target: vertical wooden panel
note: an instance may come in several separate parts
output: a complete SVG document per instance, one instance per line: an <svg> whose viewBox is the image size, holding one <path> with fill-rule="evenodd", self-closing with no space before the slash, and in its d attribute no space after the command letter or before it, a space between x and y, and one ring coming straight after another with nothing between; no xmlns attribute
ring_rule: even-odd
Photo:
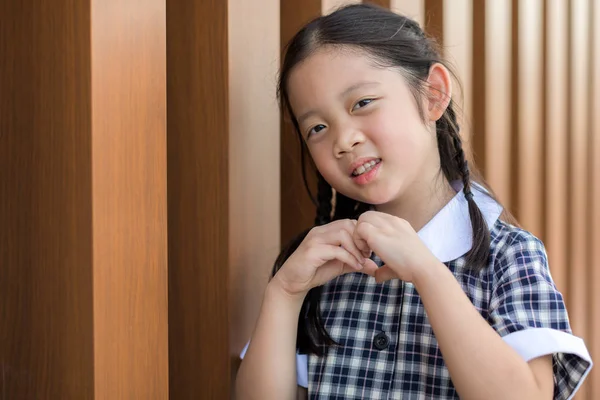
<svg viewBox="0 0 600 400"><path fill-rule="evenodd" d="M572 0L571 5L570 18L570 73L569 132L569 182L568 191L570 195L569 201L570 227L569 243L570 251L569 307L574 333L587 339L587 320L586 316L587 294L586 286L587 274L587 238L586 226L589 216L587 208L587 146L588 124L587 106L588 96L588 58L589 54L588 21L589 4L587 0Z"/></svg>
<svg viewBox="0 0 600 400"><path fill-rule="evenodd" d="M438 42L440 46L444 45L444 0L424 0L424 27L426 32Z"/></svg>
<svg viewBox="0 0 600 400"><path fill-rule="evenodd" d="M253 0L230 0L228 13L229 71L229 205L230 305L231 309L230 348L232 359L232 374L236 374L240 352L252 333L272 267L280 247L280 135L280 115L276 97L276 84L280 49L279 0L264 1L259 8Z"/></svg>
<svg viewBox="0 0 600 400"><path fill-rule="evenodd" d="M0 399L92 399L94 395L92 284L92 197L91 164L90 8L88 2L67 0L50 2L29 0L21 2L0 1L0 300Z"/></svg>
<svg viewBox="0 0 600 400"><path fill-rule="evenodd" d="M167 283L166 155L166 53L165 4L164 0L94 0L92 4L92 113L94 302L95 399L137 398L164 399L168 398Z"/></svg>
<svg viewBox="0 0 600 400"><path fill-rule="evenodd" d="M590 131L588 158L590 175L589 182L588 196L590 211L590 216L588 220L589 272L588 288L590 297L589 302L588 319L591 325L591 334L589 342L592 358L597 364L600 358L600 305L600 269L597 264L600 259L600 145L600 91L600 3L591 0L590 20L589 24L592 32L590 66L591 77L589 110L590 123ZM600 398L600 368L596 367L591 370L589 387L591 399Z"/></svg>
<svg viewBox="0 0 600 400"><path fill-rule="evenodd" d="M545 32L546 40L546 79L545 83L546 91L545 105L546 111L545 133L546 169L546 228L545 237L551 271L557 286L564 296L568 298L568 261L567 256L568 234L567 209L567 174L568 170L567 159L568 126L567 121L568 104L567 99L567 67L568 59L567 55L568 37L567 31L568 23L567 3L561 0L547 0L546 5L546 27Z"/></svg>
<svg viewBox="0 0 600 400"><path fill-rule="evenodd" d="M454 68L460 82L460 87L456 82L453 89L453 97L458 114L458 120L466 154L471 158L472 106L472 85L473 27L472 21L473 6L471 0L444 0L443 26L444 54Z"/></svg>
<svg viewBox="0 0 600 400"><path fill-rule="evenodd" d="M513 205L518 211L518 219L522 226L538 237L542 237L542 205L544 201L543 186L542 155L543 151L542 132L542 81L543 77L542 64L542 19L543 15L542 0L519 0L518 5L518 19L513 22L513 26L518 26L518 62L517 69L518 81L516 106L518 107L516 136L513 136L516 142L518 151L516 155L518 168L513 168L517 174L516 179L512 185L516 190L517 196L513 196Z"/></svg>
<svg viewBox="0 0 600 400"><path fill-rule="evenodd" d="M344 5L351 4L361 3L361 0L323 0L321 1L322 5L322 14L324 15L328 14L332 12L336 9Z"/></svg>
<svg viewBox="0 0 600 400"><path fill-rule="evenodd" d="M487 50L485 54L485 132L485 177L490 185L506 208L510 210L510 159L511 115L511 20L511 3L507 1L486 0L485 11L485 46Z"/></svg>
<svg viewBox="0 0 600 400"><path fill-rule="evenodd" d="M315 207L306 192L301 173L300 150L300 143L291 123L287 116L283 116L281 124L281 162L280 166L281 178L281 243L286 243L303 230L313 225L315 214ZM283 49L296 32L308 21L321 15L322 9L322 0L290 0L280 2L281 49ZM308 173L309 183L313 193L316 194L316 181L312 173Z"/></svg>
<svg viewBox="0 0 600 400"><path fill-rule="evenodd" d="M416 20L422 28L424 27L425 21L425 11L424 0L390 0L390 9L395 12L399 13Z"/></svg>
<svg viewBox="0 0 600 400"><path fill-rule="evenodd" d="M228 257L228 199L228 137L229 127L228 102L227 1L167 1L167 36L168 162L169 270L169 355L170 399L195 398L228 399L230 391Z"/></svg>
<svg viewBox="0 0 600 400"><path fill-rule="evenodd" d="M487 36L486 27L486 1L472 1L472 8L472 72L472 120L471 149L474 160L484 177L487 175L487 164L486 159L487 137L485 133L486 119L486 109L487 105L486 98L487 55L486 40Z"/></svg>

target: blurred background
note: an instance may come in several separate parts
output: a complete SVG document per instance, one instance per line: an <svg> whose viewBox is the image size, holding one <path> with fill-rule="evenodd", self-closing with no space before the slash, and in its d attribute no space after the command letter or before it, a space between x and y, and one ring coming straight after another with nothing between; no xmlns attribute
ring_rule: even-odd
<svg viewBox="0 0 600 400"><path fill-rule="evenodd" d="M298 141L279 111L274 91L282 47L304 23L347 2L328 0L91 0L1 1L0 7L0 399L229 399L242 348L250 337L270 271L281 244L312 223L315 212L301 181ZM415 18L441 45L462 81L456 99L462 108L461 130L476 164L508 210L546 244L553 278L566 300L574 333L584 338L595 362L600 361L600 204L600 41L600 3L595 0L380 0L372 2ZM575 399L600 399L600 372L596 366Z"/></svg>

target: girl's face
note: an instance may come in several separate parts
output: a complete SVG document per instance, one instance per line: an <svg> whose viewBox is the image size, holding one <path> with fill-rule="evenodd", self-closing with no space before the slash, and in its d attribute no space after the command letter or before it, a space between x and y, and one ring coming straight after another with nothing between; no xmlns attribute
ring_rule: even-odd
<svg viewBox="0 0 600 400"><path fill-rule="evenodd" d="M415 98L402 74L398 70L376 67L368 57L356 51L343 51L328 49L320 49L293 69L288 82L288 89L291 107L298 121L301 132L318 170L336 191L361 202L381 206L400 201L413 190L431 184L431 180L440 172L440 166L435 131L425 125L419 114ZM422 106L427 119L431 119L432 107L427 101L423 101Z"/></svg>

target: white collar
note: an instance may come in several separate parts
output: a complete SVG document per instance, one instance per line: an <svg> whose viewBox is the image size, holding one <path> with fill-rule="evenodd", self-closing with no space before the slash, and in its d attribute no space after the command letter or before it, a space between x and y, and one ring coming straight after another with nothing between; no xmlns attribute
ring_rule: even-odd
<svg viewBox="0 0 600 400"><path fill-rule="evenodd" d="M462 190L462 183L457 181L451 183L457 194L417 233L421 239L432 253L442 262L448 262L456 259L466 254L472 248L472 230L467 201ZM482 213L490 230L504 209L496 201L487 195L487 191L481 186L474 183L472 187L475 201Z"/></svg>

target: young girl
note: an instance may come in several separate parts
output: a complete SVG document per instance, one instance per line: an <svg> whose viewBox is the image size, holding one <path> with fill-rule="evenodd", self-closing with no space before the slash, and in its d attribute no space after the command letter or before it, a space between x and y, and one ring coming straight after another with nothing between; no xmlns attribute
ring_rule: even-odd
<svg viewBox="0 0 600 400"><path fill-rule="evenodd" d="M278 85L280 98L319 172L317 227L298 236L280 255L267 288L253 337L244 350L236 385L237 399L456 399L571 399L593 365L583 341L572 335L563 299L551 279L543 244L533 235L500 219L503 209L484 186L473 181L462 147L452 98L451 77L433 44L414 21L381 8L364 4L349 6L310 22L289 42Z"/></svg>

